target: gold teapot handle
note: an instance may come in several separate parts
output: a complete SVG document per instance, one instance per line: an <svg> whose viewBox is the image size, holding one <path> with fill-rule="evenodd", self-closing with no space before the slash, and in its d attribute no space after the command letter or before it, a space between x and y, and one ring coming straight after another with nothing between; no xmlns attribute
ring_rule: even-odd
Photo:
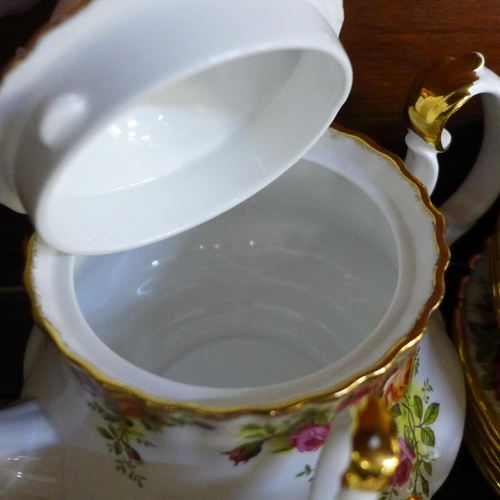
<svg viewBox="0 0 500 500"><path fill-rule="evenodd" d="M484 59L480 54L470 53L458 58L446 58L417 76L410 90L407 101L409 128L418 134L438 151L445 151L449 145L443 146L441 135L448 119L472 97L471 90L474 84L479 78L477 71L484 66Z"/></svg>
<svg viewBox="0 0 500 500"><path fill-rule="evenodd" d="M437 180L439 168L437 154L447 149L451 140L450 134L446 131L445 126L450 117L475 95L481 94L483 101L485 128L481 151L469 175L452 197L439 207L445 217L447 226L446 237L448 244L452 243L474 225L476 221L494 202L500 191L500 78L484 66L484 57L477 53L469 53L457 58L447 58L426 70L417 77L409 93L407 108L409 128L406 138L408 152L405 161L407 167L427 188L430 194L433 190Z"/></svg>

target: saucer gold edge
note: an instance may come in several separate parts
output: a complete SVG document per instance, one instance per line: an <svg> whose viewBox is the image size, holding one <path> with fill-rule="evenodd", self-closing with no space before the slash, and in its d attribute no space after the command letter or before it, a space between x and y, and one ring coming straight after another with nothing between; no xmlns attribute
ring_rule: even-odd
<svg viewBox="0 0 500 500"><path fill-rule="evenodd" d="M482 448L473 435L466 433L465 436L465 441L469 450L475 461L478 465L481 472L491 486L492 486L496 493L500 495L500 471L497 469L492 467L489 457L485 456Z"/></svg>
<svg viewBox="0 0 500 500"><path fill-rule="evenodd" d="M467 327L465 323L465 310L467 302L465 296L467 287L470 282L470 274L474 269L479 261L484 257L484 253L473 256L469 261L469 265L470 273L461 280L457 296L457 304L453 312L452 325L452 337L457 348L464 371L468 399L474 406L481 416L482 425L490 429L497 437L500 444L500 419L491 404L486 398L480 381L473 364L473 357L466 339L466 334Z"/></svg>
<svg viewBox="0 0 500 500"><path fill-rule="evenodd" d="M457 299L457 304L453 312L452 325L452 337L457 348L464 371L464 377L466 385L467 403L467 416L464 437L465 442L480 470L497 494L500 494L500 420L491 404L486 398L478 376L472 363L473 358L466 337L467 328L465 315L466 311L466 291L471 279L471 274L480 260L484 258L485 252L475 255L469 260L469 273L461 279Z"/></svg>
<svg viewBox="0 0 500 500"><path fill-rule="evenodd" d="M484 423L481 418L481 416L476 410L472 409L469 403L467 410L467 420L470 430L477 438L481 443L483 448L488 451L496 465L500 468L500 452L499 445L495 436L491 434L490 429Z"/></svg>
<svg viewBox="0 0 500 500"><path fill-rule="evenodd" d="M489 417L487 409L486 409L476 401L473 395L472 396L467 388L468 404L468 415L475 423L477 428L482 434L490 445L494 447L500 458L500 437L495 426L495 425Z"/></svg>

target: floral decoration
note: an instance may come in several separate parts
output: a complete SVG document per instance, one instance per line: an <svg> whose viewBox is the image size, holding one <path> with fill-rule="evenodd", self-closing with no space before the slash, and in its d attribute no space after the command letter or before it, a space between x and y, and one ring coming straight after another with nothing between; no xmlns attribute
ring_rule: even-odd
<svg viewBox="0 0 500 500"><path fill-rule="evenodd" d="M124 474L141 488L147 478L139 472L144 462L139 450L140 447L154 447L154 445L146 436L151 434L163 432L166 428L179 426L192 425L209 430L214 429L205 422L189 419L179 414L161 414L156 411L149 410L141 401L126 394L107 394L102 403L95 400L88 403L89 408L98 414L104 421L103 425L96 426L96 430L106 441L108 452L115 456L115 469Z"/></svg>
<svg viewBox="0 0 500 500"><path fill-rule="evenodd" d="M244 443L231 450L223 452L236 465L247 462L263 451L274 453L303 452L315 452L321 448L326 438L335 414L347 408L358 405L368 394L382 393L382 385L378 379L354 390L339 401L322 406L311 405L293 413L290 418L280 420L276 423L261 425L254 423L246 424L240 427L238 437ZM312 474L313 468L306 465L306 469L297 476ZM393 371L397 375L401 369Z"/></svg>
<svg viewBox="0 0 500 500"><path fill-rule="evenodd" d="M398 499L415 500L422 500L430 497L429 479L432 475L433 466L436 456L434 449L436 440L432 425L439 416L440 404L435 402L431 402L432 387L427 379L421 384L416 383L414 376L418 373L419 357L417 352L414 358L409 360L403 370L397 373L389 380L384 389L384 395L397 424L399 435L400 461L395 473L387 489L382 494L379 500L394 500Z"/></svg>
<svg viewBox="0 0 500 500"><path fill-rule="evenodd" d="M430 497L429 479L432 475L433 465L436 455L434 450L436 440L432 425L438 417L440 407L439 403L431 402L432 387L427 379L422 383L418 383L415 378L419 368L419 353L416 349L408 358L403 366L388 379L382 391L382 395L392 413L398 428L400 453L400 461L395 473L387 488L380 496L380 500L423 500ZM314 468L307 464L304 469L295 476L299 478L307 478L312 481L314 473Z"/></svg>
<svg viewBox="0 0 500 500"><path fill-rule="evenodd" d="M289 414L274 418L266 417L259 417L237 427L231 426L236 443L234 448L220 452L235 466L245 464L262 453L308 453L318 451L324 443L335 414L340 411L359 404L368 394L377 394L393 404L398 404L410 379L414 352L405 352L397 360L384 379L378 378L367 382L339 399L319 404L309 404ZM208 421L190 412L150 407L140 398L126 392L118 392L102 386L77 365L70 365L89 397L88 407L104 421L96 427L98 434L104 439L108 452L114 456L115 469L125 475L141 488L147 477L140 471L145 462L142 450L155 446L153 435L164 432L168 427L185 426L195 426L212 431L217 428L219 432L228 432L219 428L224 422ZM303 471L298 473L297 477L305 476L312 480L314 469L307 464Z"/></svg>
<svg viewBox="0 0 500 500"><path fill-rule="evenodd" d="M323 444L328 434L330 425L319 425L315 423L311 423L296 431L290 436L289 441L290 445L295 448L300 452L309 452L318 450Z"/></svg>
<svg viewBox="0 0 500 500"><path fill-rule="evenodd" d="M259 425L252 423L241 426L239 434L244 443L230 451L223 452L232 461L235 466L249 461L265 449L269 452L276 453L284 453L296 450L300 452L312 452L318 450L324 443L334 414L330 408L322 409L312 407L299 412L292 418L283 420L274 424Z"/></svg>

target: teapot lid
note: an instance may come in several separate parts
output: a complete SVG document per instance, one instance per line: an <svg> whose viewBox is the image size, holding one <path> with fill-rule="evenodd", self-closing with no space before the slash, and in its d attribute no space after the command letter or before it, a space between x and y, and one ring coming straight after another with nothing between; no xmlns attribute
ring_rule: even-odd
<svg viewBox="0 0 500 500"><path fill-rule="evenodd" d="M182 0L131 2L120 5L103 0L93 3L42 38L25 60L7 74L0 90L0 124L3 169L0 175L0 200L12 208L29 213L40 236L53 248L72 254L104 254L142 246L186 230L224 212L262 189L297 161L323 134L347 97L351 84L351 66L334 30L323 15L306 0L269 0L201 2L190 8Z"/></svg>

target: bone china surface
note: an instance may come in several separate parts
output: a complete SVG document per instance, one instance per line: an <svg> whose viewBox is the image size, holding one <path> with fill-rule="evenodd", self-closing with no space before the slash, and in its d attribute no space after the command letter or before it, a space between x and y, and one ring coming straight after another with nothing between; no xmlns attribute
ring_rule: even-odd
<svg viewBox="0 0 500 500"><path fill-rule="evenodd" d="M297 0L246 0L235 3L228 0L191 4L158 0L128 1L123 5L108 1L94 2L46 34L20 64L7 73L0 90L0 110L4 158L0 181L3 204L29 214L42 237L53 246L69 253L95 254L124 250L157 241L212 218L254 194L286 170L310 148L329 125L348 95L352 80L350 64L333 28L339 26L336 16L325 17L319 8L328 2ZM116 224L117 209L127 224ZM131 68L124 79L121 67ZM165 19L169 19L169 29L165 29ZM24 111L15 113L21 104Z"/></svg>
<svg viewBox="0 0 500 500"><path fill-rule="evenodd" d="M24 492L40 491L40 497L52 500L87 500L89 495L110 500L124 498L138 499L175 498L173 491L176 484L186 480L181 474L179 459L179 446L183 447L192 427L178 420L167 425L167 420L149 422L148 411L117 397L103 400L88 386L85 393L80 390L78 381L39 331L35 329L30 340L26 361L26 382L23 397L37 397L45 414L54 414L58 423L55 427L27 419L22 429L16 428L17 414L12 415L12 421L4 417L1 428L6 437L0 452L1 459L19 457L16 461L6 462L13 478L1 493L4 500L19 500ZM415 357L389 379L383 389L384 399L397 415L396 422L405 457L393 481L378 497L404 498L419 493L426 500L437 490L449 473L458 450L464 419L464 391L457 358L439 320L433 319L429 330L413 353ZM212 452L200 457L205 469L204 476L195 481L190 473L191 494L180 498L209 498L206 485L224 477L229 483L227 492L241 484L249 474L257 474L259 487L246 491L240 498L257 500L270 498L268 488L276 481L272 496L277 499L301 500L305 498L324 437L322 423L307 423L306 415L295 429L281 427L283 434L273 437L263 426L245 427L248 421L237 419L234 423L235 435L219 444L223 453ZM113 438L109 425L115 431L123 426L122 418L132 423L128 453L119 444L123 438ZM170 456L171 465L161 465L157 460L157 449L169 437L174 448ZM213 421L194 428L211 446L216 440ZM116 467L118 460L135 472L135 480ZM416 433L417 445L414 451L405 443L412 431ZM425 437L416 425L420 425L418 418L427 420ZM284 444L292 449L282 453L273 453ZM169 482L165 482L166 469L174 471ZM415 403L415 396L422 399L422 410ZM17 475L19 469L30 474ZM108 453L108 444L113 447L112 453ZM154 448L147 445L146 440L154 444ZM421 439L431 439L426 445ZM421 464L412 469L419 459ZM352 398L347 404L356 404Z"/></svg>
<svg viewBox="0 0 500 500"><path fill-rule="evenodd" d="M61 254L37 241L28 271L38 316L63 352L90 371L102 382L112 384L114 380L149 399L164 404L184 405L202 411L238 411L239 406L278 410L301 398L321 400L337 397L336 392L352 389L375 370L390 364L397 353L410 347L422 334L427 316L442 296L442 274L448 258L442 238L442 218L431 208L425 191L406 176L403 167L355 137L331 129L297 168L297 183L269 188L297 197L297 207L288 224L278 232L271 225L281 217L281 206L272 195L262 203L272 203L265 211L269 226L263 226L255 233L234 234L233 227L243 227L252 217L253 204L228 217L228 223L214 221L214 231L220 231L226 242L214 237L206 251L198 247L204 244L204 227L200 226L200 240L190 241L189 235L166 243L167 255L156 254L154 247L109 257L90 257L78 264L76 257ZM303 342L293 355L315 349L320 353L328 347L330 363L325 363L320 356L305 355L314 364L300 367L291 377L302 377L298 383L270 379L271 387L251 389L219 389L213 381L210 387L188 386L164 379L127 363L102 342L114 343L91 329L85 317L94 306L85 295L85 278L79 277L78 268L84 265L92 294L109 294L109 286L104 282L100 291L92 288L91 266L95 266L95 276L124 276L120 286L114 288L116 308L135 312L145 324L134 325L142 344L120 346L140 361L141 354L129 351L148 349L155 335L155 293L142 295L133 273L151 273L141 277L145 293L157 266L162 274L183 244L192 250L194 277L200 258L222 268L229 283L221 298L214 292L204 294L204 300L215 300L209 320L218 326L219 314L227 314L229 323L226 334L246 335L248 341L268 347L270 340L253 327L246 333L254 317L263 313L257 301L247 326L230 322L232 309L239 301L233 289L243 277L260 293L278 296L265 312L277 321L270 333L286 339L288 328L297 328L304 320L296 309L305 297L321 315L334 308L348 331L324 330L332 327L320 320L311 329L317 338L313 347ZM327 218L334 213L341 198L329 197L325 177L334 183L341 175L362 206L371 208L372 224L356 210L356 204L343 207L343 217ZM364 283L356 293L340 293L331 282L339 277L353 288L361 278L353 268L370 263L366 271L379 278L385 273L388 292ZM351 243L358 237L357 250L338 255L331 239L350 233ZM172 280L182 279L181 292L192 293L193 304L199 300L197 289L189 286L193 276L176 278L174 273ZM98 310L89 321L112 323L116 309L102 313ZM319 196L306 196L301 182L310 179ZM198 316L184 317L170 320L179 323L199 325ZM297 228L303 233L306 228L315 240L298 243ZM205 347L208 353L212 344L221 341L210 329ZM224 253L239 248L246 249L238 262L235 254L226 259ZM363 316L364 303L375 298L375 309ZM400 277L415 274L428 277L413 283ZM163 291L163 308L168 311L170 295L168 289ZM290 281L289 298L282 295L281 284ZM123 284L131 279L130 290L140 291L128 297ZM248 277L248 261L260 272ZM252 367L256 374L262 370L257 356ZM189 346L179 346L179 353L189 354ZM307 256L300 245L313 245ZM337 355L339 347L330 342L340 342L345 350ZM152 271L140 269L142 259ZM128 264L124 270L118 267L124 258ZM323 230L330 236L321 241ZM269 298L264 295L263 305L269 304ZM358 336L349 346L350 335ZM210 281L210 274L199 279ZM309 283L310 276L319 279ZM361 168L368 163L371 169Z"/></svg>
<svg viewBox="0 0 500 500"><path fill-rule="evenodd" d="M91 396L90 415L79 431L100 451L99 439L105 438L116 468L140 486L147 479L137 468L147 455L110 439L118 429L105 424L136 416L140 427L162 434L154 449L167 465L175 451L186 456L169 485L171 498L184 498L186 489L195 491L199 481L220 480L216 458L208 460L214 466L187 481L187 471L206 456L224 456L238 466L259 455L270 489L264 489L263 498L280 483L280 474L292 470L279 459L280 453L300 451L299 437L311 432L317 442L313 451L321 450L329 425L347 439L341 418L368 393L381 397L392 376L404 379L430 314L442 296L442 276L449 256L443 240L443 220L433 208L424 189L410 177L401 163L355 135L331 129L301 161L263 192L211 222L155 245L114 255L81 257L64 255L35 239L32 244L27 276L38 321L55 342L71 370ZM233 498L243 498L257 476L249 476L250 466L238 468L236 484L231 474L213 488L216 496L229 487ZM400 278L415 273L429 278L415 283ZM310 475L318 457L303 465L303 475ZM150 442L148 430L140 440ZM100 428L92 440L93 426ZM65 434L63 443L75 439ZM171 426L175 432L161 432Z"/></svg>
<svg viewBox="0 0 500 500"><path fill-rule="evenodd" d="M1 189L5 204L30 214L40 234L31 243L26 277L37 321L53 343L41 357L41 337L31 355L31 395L37 397L42 413L30 406L38 428L55 426L64 463L79 463L81 471L99 467L94 485L105 497L149 491L175 498L277 498L346 498L345 483L369 490L367 498L400 496L429 497L456 453L464 410L458 379L454 379L458 424L449 442L451 420L444 418L429 381L410 382L425 365L417 348L426 327L443 335L438 316L429 317L442 299L444 270L448 260L443 218L430 202L426 189L408 173L402 162L353 133L326 128L349 93L352 69L338 40L339 11L323 0L254 0L205 2L194 7L178 0L117 3L103 0L92 3L43 37L23 61L9 72L0 91L0 110L24 109L2 115L5 164ZM376 421L380 406L388 406L398 428L399 438L390 417L384 433L373 427L375 440L350 440L349 422ZM369 478L351 474L361 451L376 447L372 464L382 457L387 463ZM411 132L409 166L416 171L432 156L416 133ZM477 55L471 96L480 80L493 95L496 81ZM62 484L76 495L88 494L88 488L64 473ZM437 462L441 438L450 450L447 461ZM128 79L115 71L130 63ZM295 490L289 474L304 482ZM169 18L171 28L164 31L163 18ZM339 481L351 461L348 477ZM77 379L84 390L73 390Z"/></svg>
<svg viewBox="0 0 500 500"><path fill-rule="evenodd" d="M276 447L284 436L292 440L302 424L315 433L329 427L333 417L335 432L347 439L339 410L350 406L369 393L381 396L386 382L407 367L432 311L442 297L442 278L448 255L443 236L443 220L430 203L426 191L408 175L402 163L355 135L331 129L301 161L269 188L227 214L193 230L145 248L107 256L78 257L59 253L37 239L32 244L27 276L38 322L49 334L84 387L99 399L91 403L95 415L110 416L106 401L119 412L130 407L147 428L178 426L180 433L167 433L155 448L168 463L171 451L182 445L195 462L207 453L227 453L236 464L259 453L260 447L254 439L261 429L275 429L264 441ZM181 498L186 488L196 488L196 480L186 485L185 471L194 465L186 458L182 469L179 464L176 487L170 482L172 498ZM208 427L218 430L207 443L199 430ZM249 442L234 443L230 437L243 431ZM267 467L280 467L274 453L266 457ZM415 283L400 277L415 274L428 277ZM132 470L137 465L127 453L136 456L132 449L117 447L127 454ZM244 495L247 487L238 483L232 496ZM162 328L158 313L169 319L168 328ZM115 465L128 474L134 472L118 461ZM254 356L240 356L238 349L248 352L249 345ZM191 306L187 311L178 308L187 301ZM131 316L123 322L118 319L129 312ZM224 481L214 493L230 485ZM100 431L105 440L111 429ZM127 340L127 323L133 324Z"/></svg>

